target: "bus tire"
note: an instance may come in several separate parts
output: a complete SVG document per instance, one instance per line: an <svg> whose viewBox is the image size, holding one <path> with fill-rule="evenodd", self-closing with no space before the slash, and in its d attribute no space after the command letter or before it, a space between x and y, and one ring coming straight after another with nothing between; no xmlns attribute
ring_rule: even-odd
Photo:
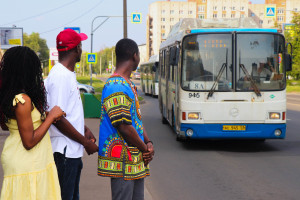
<svg viewBox="0 0 300 200"><path fill-rule="evenodd" d="M164 116L162 114L162 124L167 124L168 122Z"/></svg>
<svg viewBox="0 0 300 200"><path fill-rule="evenodd" d="M185 142L186 140L186 138L182 137L177 134L176 137L176 141L181 142Z"/></svg>

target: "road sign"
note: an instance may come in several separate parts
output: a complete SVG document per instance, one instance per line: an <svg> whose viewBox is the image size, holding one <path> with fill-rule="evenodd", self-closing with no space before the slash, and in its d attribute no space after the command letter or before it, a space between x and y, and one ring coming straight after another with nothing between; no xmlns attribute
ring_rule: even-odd
<svg viewBox="0 0 300 200"><path fill-rule="evenodd" d="M80 27L65 27L64 30L67 29L71 29L77 32L78 33L80 33Z"/></svg>
<svg viewBox="0 0 300 200"><path fill-rule="evenodd" d="M97 54L95 53L87 53L86 56L86 60L88 64L96 64L97 62Z"/></svg>
<svg viewBox="0 0 300 200"><path fill-rule="evenodd" d="M276 6L266 6L265 9L265 17L276 17Z"/></svg>
<svg viewBox="0 0 300 200"><path fill-rule="evenodd" d="M140 13L131 13L131 22L134 23L141 23L142 19L142 14Z"/></svg>

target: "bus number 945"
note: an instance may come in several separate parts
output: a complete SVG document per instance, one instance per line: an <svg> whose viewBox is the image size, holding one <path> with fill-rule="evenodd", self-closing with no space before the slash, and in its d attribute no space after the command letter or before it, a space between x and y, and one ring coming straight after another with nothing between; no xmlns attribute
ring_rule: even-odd
<svg viewBox="0 0 300 200"><path fill-rule="evenodd" d="M189 98L200 98L200 94L198 93L189 93Z"/></svg>

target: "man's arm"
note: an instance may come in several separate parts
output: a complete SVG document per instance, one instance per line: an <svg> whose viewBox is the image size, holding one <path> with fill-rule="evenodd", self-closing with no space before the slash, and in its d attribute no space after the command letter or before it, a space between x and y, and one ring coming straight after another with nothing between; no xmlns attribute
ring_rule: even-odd
<svg viewBox="0 0 300 200"><path fill-rule="evenodd" d="M153 143L149 138L147 133L144 127L143 128L144 132L143 132L145 144L147 145L147 152L143 153L143 157L145 164L146 165L152 161L154 154L154 150Z"/></svg>
<svg viewBox="0 0 300 200"><path fill-rule="evenodd" d="M53 125L62 133L69 138L79 143L84 146L85 149L88 154L89 155L94 153L98 151L98 146L92 141L80 134L72 125L66 118L62 117L60 121L58 121L54 124Z"/></svg>
<svg viewBox="0 0 300 200"><path fill-rule="evenodd" d="M141 139L135 129L132 125L128 125L123 123L116 127L117 129L121 134L127 143L136 147L142 152L147 152L147 146Z"/></svg>

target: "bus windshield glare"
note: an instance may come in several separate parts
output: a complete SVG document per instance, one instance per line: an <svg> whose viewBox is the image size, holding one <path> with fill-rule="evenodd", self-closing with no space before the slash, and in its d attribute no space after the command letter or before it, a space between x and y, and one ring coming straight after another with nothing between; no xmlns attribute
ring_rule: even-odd
<svg viewBox="0 0 300 200"><path fill-rule="evenodd" d="M217 84L215 91L231 91L235 89L237 91L254 91L254 86L261 91L280 90L285 89L285 71L282 56L284 49L284 39L280 34L260 33L240 33L236 34L236 41L233 41L232 33L217 33L212 34L202 34L186 36L183 42L182 65L182 70L181 85L184 90L203 91L210 91L215 81ZM236 45L236 51L232 50ZM232 75L236 74L235 79ZM236 54L232 56L234 51ZM233 83L235 81L235 88ZM236 66L234 70L233 66Z"/></svg>

